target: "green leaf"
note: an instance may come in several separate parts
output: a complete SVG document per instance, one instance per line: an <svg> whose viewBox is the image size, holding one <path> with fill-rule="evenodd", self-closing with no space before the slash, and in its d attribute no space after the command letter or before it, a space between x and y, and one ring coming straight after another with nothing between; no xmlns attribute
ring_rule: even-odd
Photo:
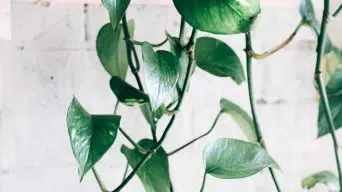
<svg viewBox="0 0 342 192"><path fill-rule="evenodd" d="M240 107L234 103L226 99L223 99L223 97L220 101L221 112L222 112L231 116L240 127L243 132L246 136L250 142L254 143L258 143L257 141L257 137L256 135L254 126L253 121L249 115Z"/></svg>
<svg viewBox="0 0 342 192"><path fill-rule="evenodd" d="M218 178L225 179L234 179L247 177L255 174L268 167L272 167L279 168L277 164L269 155L264 149L259 146L255 144L235 139L227 139L223 138L210 143L205 147L204 152L204 157L206 168L206 173Z"/></svg>
<svg viewBox="0 0 342 192"><path fill-rule="evenodd" d="M311 0L301 0L300 5L299 11L302 18L302 21L312 29L315 33L317 38L318 38L320 31L320 24L317 19L313 5ZM331 51L333 47L332 43L327 34L326 36L325 49L325 53L327 53Z"/></svg>
<svg viewBox="0 0 342 192"><path fill-rule="evenodd" d="M332 117L336 128L336 130L341 128L342 126L342 70L337 70L333 76L331 78L326 87L328 98L329 103L330 105ZM329 125L324 112L321 100L319 105L318 122L318 137L321 137L326 135L330 133L329 129Z"/></svg>
<svg viewBox="0 0 342 192"><path fill-rule="evenodd" d="M305 178L303 180L301 184L303 189L312 189L316 184L320 183L324 184L328 187L330 192L338 192L339 190L339 183L338 178L336 175L329 171L321 171L323 172L319 172Z"/></svg>
<svg viewBox="0 0 342 192"><path fill-rule="evenodd" d="M111 146L114 142L117 134L117 129L119 128L120 122L121 117L114 115L90 115L79 103L74 97L68 109L67 117L67 121L68 131L72 147L73 154L77 160L79 167L79 171L81 182L84 176L101 158Z"/></svg>
<svg viewBox="0 0 342 192"><path fill-rule="evenodd" d="M110 86L114 94L115 94L119 101L129 106L138 105L140 105L149 102L149 96L127 83L119 77L117 76L113 76L110 81Z"/></svg>
<svg viewBox="0 0 342 192"><path fill-rule="evenodd" d="M258 0L192 0L173 0L173 2L178 11L184 19L188 23L193 27L200 30L216 34L232 34L243 33L251 30L253 24L257 16L260 12L260 6Z"/></svg>
<svg viewBox="0 0 342 192"><path fill-rule="evenodd" d="M141 168L137 173L138 176L142 182L146 191L147 192L169 192L170 190L169 164L167 155L163 148L160 147L152 156ZM131 149L123 145L121 148L121 152L125 155L131 167L134 168L140 161L143 157L145 155L141 153L136 149ZM144 139L140 141L139 140L138 144L145 149L148 150L154 145L153 141L148 139Z"/></svg>
<svg viewBox="0 0 342 192"><path fill-rule="evenodd" d="M244 73L241 63L238 57L234 51L227 45L223 42L219 40L213 38L207 37L202 37L197 40L195 47L195 59L198 67L216 76L223 77L231 77L237 84L241 84L245 80Z"/></svg>
<svg viewBox="0 0 342 192"><path fill-rule="evenodd" d="M132 0L102 0L102 3L106 9L107 9L109 14L110 20L114 29L119 25L120 21L124 15L131 1Z"/></svg>
<svg viewBox="0 0 342 192"><path fill-rule="evenodd" d="M111 76L118 76L123 79L125 79L127 73L128 67L128 63L126 49L126 45L124 40L124 36L121 23L120 23L115 31L112 26L109 22L101 28L98 34L96 41L96 47L97 53L102 65ZM135 21L131 20L127 23L131 34L133 35L134 27L134 22Z"/></svg>
<svg viewBox="0 0 342 192"><path fill-rule="evenodd" d="M175 87L173 91L173 99L171 100L176 101L178 98L178 92L177 88L182 88L184 84L186 76L187 69L189 62L189 60L186 49L182 46L178 39L179 38L173 37L167 33L166 34L170 45L170 49L171 51L177 59L178 60L178 64L179 78L177 84L178 87Z"/></svg>
<svg viewBox="0 0 342 192"><path fill-rule="evenodd" d="M150 96L151 102L151 106L153 111L163 104L166 98L170 95L172 90L175 86L178 80L179 76L178 65L178 61L172 53L165 51L160 50L155 53L150 43L144 42L142 46L142 50L144 65L144 71L145 79L147 90Z"/></svg>
<svg viewBox="0 0 342 192"><path fill-rule="evenodd" d="M313 5L311 0L301 0L300 5L299 12L302 18L303 22L304 22L313 28L315 28L319 27L319 23L316 17Z"/></svg>

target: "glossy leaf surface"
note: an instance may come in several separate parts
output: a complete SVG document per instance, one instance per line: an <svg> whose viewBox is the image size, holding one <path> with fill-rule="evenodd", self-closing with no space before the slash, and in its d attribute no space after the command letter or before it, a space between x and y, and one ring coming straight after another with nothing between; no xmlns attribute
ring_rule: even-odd
<svg viewBox="0 0 342 192"><path fill-rule="evenodd" d="M336 129L340 129L342 126L342 70L337 70L331 78L328 84L327 83L326 89L331 110L332 117L335 125ZM318 137L320 137L326 135L330 133L329 128L328 122L325 116L325 115L321 101L320 102L319 106L318 123Z"/></svg>
<svg viewBox="0 0 342 192"><path fill-rule="evenodd" d="M250 30L257 16L260 12L259 0L194 0L173 0L173 2L178 11L182 16L191 26L195 28L206 32L210 32L216 34L234 34L246 32Z"/></svg>
<svg viewBox="0 0 342 192"><path fill-rule="evenodd" d="M120 121L121 117L114 115L90 115L79 103L74 97L68 109L67 117L67 121L68 131L71 143L73 153L78 163L79 167L79 174L82 181L84 175L96 164L111 146L114 142L117 134L117 130L120 125Z"/></svg>
<svg viewBox="0 0 342 192"><path fill-rule="evenodd" d="M150 97L152 110L155 110L162 105L167 97L170 96L172 90L175 86L177 82L179 77L178 66L178 61L172 53L165 51L160 51L154 52L153 48L149 43L145 42L142 46L143 59L144 63L144 71L146 86Z"/></svg>
<svg viewBox="0 0 342 192"><path fill-rule="evenodd" d="M113 76L110 81L110 86L113 92L121 103L123 103L129 106L135 105L139 105L150 102L149 101L149 99L148 95L147 95L129 84L123 80L119 77L115 76Z"/></svg>
<svg viewBox="0 0 342 192"><path fill-rule="evenodd" d="M116 29L125 13L131 1L132 0L102 0L102 2L104 6L108 11L111 23L114 29Z"/></svg>
<svg viewBox="0 0 342 192"><path fill-rule="evenodd" d="M202 37L197 40L195 47L195 59L198 67L216 76L223 77L230 77L238 84L242 83L245 80L244 73L241 63L238 57L234 51L227 45L223 42L219 40L213 38L207 37Z"/></svg>
<svg viewBox="0 0 342 192"><path fill-rule="evenodd" d="M137 173L139 178L143 184L146 192L169 192L170 190L169 164L167 155L163 148L159 148L145 164L141 168ZM145 155L141 153L136 149L131 149L123 145L121 148L121 152L125 155L131 167L134 168L140 161L143 157ZM138 144L145 149L150 149L153 145L153 141L148 139L144 139L140 141L139 140Z"/></svg>
<svg viewBox="0 0 342 192"><path fill-rule="evenodd" d="M97 53L102 65L108 73L112 76L117 76L123 79L125 79L127 73L128 67L128 63L126 49L126 44L124 40L124 36L121 23L120 23L115 31L112 26L109 22L101 28L98 34L96 41L96 47ZM133 20L129 20L128 24L131 35L133 35L134 29L134 24Z"/></svg>
<svg viewBox="0 0 342 192"><path fill-rule="evenodd" d="M338 192L339 190L339 184L338 177L333 173L329 171L321 171L323 172L319 172L305 178L303 180L301 184L303 189L310 189L314 188L316 184L320 183L324 184L328 187L330 192Z"/></svg>
<svg viewBox="0 0 342 192"><path fill-rule="evenodd" d="M269 155L264 149L259 146L255 144L235 139L219 139L215 141L210 143L205 147L203 155L204 157L206 168L206 173L218 178L225 179L234 179L247 177L255 174L268 167L273 167L278 168L277 164Z"/></svg>
<svg viewBox="0 0 342 192"><path fill-rule="evenodd" d="M234 103L226 99L221 99L220 102L221 112L222 112L231 116L239 126L250 142L255 143L257 143L257 137L256 135L254 126L253 121L249 115L240 107Z"/></svg>

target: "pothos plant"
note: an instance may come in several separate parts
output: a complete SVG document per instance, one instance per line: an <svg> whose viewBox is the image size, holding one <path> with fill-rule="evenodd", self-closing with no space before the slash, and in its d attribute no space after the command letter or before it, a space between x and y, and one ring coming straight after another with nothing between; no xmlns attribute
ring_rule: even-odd
<svg viewBox="0 0 342 192"><path fill-rule="evenodd" d="M124 136L134 148L121 145L121 153L128 159L123 181L112 192L121 191L136 174L148 192L166 192L173 191L172 180L169 173L169 163L168 158L209 134L213 131L218 120L225 114L230 115L241 128L248 141L230 138L221 138L207 144L203 151L204 166L202 186L197 188L201 191L205 191L206 176L210 175L219 179L237 179L254 175L267 168L273 181L275 191L282 191L274 171L280 167L267 151L266 142L263 138L256 111L253 91L252 64L253 59L262 60L286 46L303 26L309 26L317 36L317 56L315 72L315 84L320 96L318 120L318 138L330 134L333 140L338 176L329 171L316 173L304 179L301 185L305 188L312 188L317 183L324 183L333 191L341 191L342 181L341 167L335 129L342 127L342 70L339 69L342 64L342 51L331 42L326 32L328 19L337 16L341 9L342 5L330 16L329 0L324 0L324 9L321 23L316 17L311 0L301 0L299 11L302 19L289 37L274 48L261 54L253 50L251 32L261 11L258 0L172 0L181 17L179 34L166 34L163 42L156 44L134 40L134 20L127 20L126 11L130 4L130 0L102 0L104 7L108 10L110 21L100 29L96 42L96 49L102 65L111 76L109 85L117 99L114 114L101 115L91 114L85 110L74 96L67 113L67 125L73 152L78 164L80 181L91 169L102 191L109 191L103 184L94 166L115 142L118 132ZM192 75L197 67L215 76L222 77L229 77L239 85L247 79L251 116L243 109L236 104L223 97L220 101L220 109L209 130L205 133L172 151L165 151L163 145L172 126L182 108L182 104L189 90ZM130 137L120 125L121 117L117 113L118 106L122 104L131 107L139 107L150 127L151 137L135 141ZM197 37L197 31L229 35L243 34L245 38L246 66L246 78L241 61L233 49L223 41L210 37ZM124 80L129 68L135 78L136 86ZM186 39L184 35L187 22L192 28L191 37ZM162 118L169 119L166 128L158 126L158 122ZM170 50L160 50L161 45L169 42ZM141 53L137 52L136 46L141 46ZM157 132L161 132L161 137L157 137ZM129 165L133 170L128 172ZM144 75L144 82L140 79ZM139 54L143 55L140 61Z"/></svg>

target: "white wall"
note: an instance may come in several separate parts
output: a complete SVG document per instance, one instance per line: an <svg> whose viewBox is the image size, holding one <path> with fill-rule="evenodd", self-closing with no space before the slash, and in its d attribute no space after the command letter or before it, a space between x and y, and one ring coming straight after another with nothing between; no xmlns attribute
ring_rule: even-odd
<svg viewBox="0 0 342 192"><path fill-rule="evenodd" d="M34 3L28 0L21 0L12 2L12 41L0 41L0 57L2 73L1 119L0 192L14 192L21 191L34 192L47 191L51 192L72 191L100 191L92 175L88 174L83 182L79 183L76 162L73 157L67 133L66 120L66 110L74 93L90 113L112 113L115 99L108 85L109 77L100 64L94 48L97 30L108 20L105 10L99 5L89 5L86 15L82 4ZM282 51L269 58L254 64L256 93L259 103L257 107L262 130L270 152L280 165L283 171L277 173L286 192L301 192L300 182L302 178L316 171L336 169L331 140L327 137L316 140L317 96L313 87L313 76L315 56L315 43L313 33L307 28L301 30L293 42ZM198 69L193 77L190 90L174 126L167 138L164 148L168 151L177 147L207 130L219 109L218 102L223 97L238 103L249 111L247 85L236 86L230 79L216 78ZM227 116L219 121L215 131L211 135L180 153L170 158L171 173L176 192L190 192L199 190L203 172L202 151L204 145L215 138L230 137L245 139L234 121ZM129 18L134 17L136 22L136 39L158 42L164 39L164 29L173 34L177 34L180 18L173 6L161 5L132 5L128 12ZM271 6L264 6L257 28L253 31L255 51L267 50L288 36L297 25L300 18L296 6L283 7ZM268 171L255 176L240 180L220 180L208 177L206 191L245 191L249 192L274 191ZM119 151L121 144L127 141L119 135L113 147L97 166L108 188L112 189L120 183L125 162ZM122 125L133 138L138 139L148 136L150 132L138 109L121 107L119 112L123 115ZM241 57L244 62L244 39L242 35L221 36ZM330 22L329 33L338 46L342 46L341 29L342 16ZM123 191L129 192L142 191L142 184L136 177ZM129 76L127 81L134 82L133 76ZM324 191L324 187L319 187L314 191Z"/></svg>

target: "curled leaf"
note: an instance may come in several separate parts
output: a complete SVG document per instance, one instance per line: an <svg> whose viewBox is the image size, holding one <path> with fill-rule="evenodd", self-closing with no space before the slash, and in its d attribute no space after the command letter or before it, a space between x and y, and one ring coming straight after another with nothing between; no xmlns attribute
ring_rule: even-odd
<svg viewBox="0 0 342 192"><path fill-rule="evenodd" d="M153 111L160 107L164 102L170 95L178 80L179 76L178 65L178 61L172 53L165 51L160 51L154 52L153 48L150 43L144 42L142 46L143 59L144 63L144 72L146 85L151 101L151 106Z"/></svg>
<svg viewBox="0 0 342 192"><path fill-rule="evenodd" d="M97 53L102 65L108 73L112 76L117 76L123 79L125 79L127 73L128 67L128 62L126 50L126 45L124 40L124 36L121 23L120 23L115 31L111 24L107 22L100 30L97 36L96 43L96 47ZM129 31L133 36L134 28L134 21L130 20L128 23Z"/></svg>
<svg viewBox="0 0 342 192"><path fill-rule="evenodd" d="M311 189L315 187L316 185L316 184L320 183L324 184L328 187L330 192L338 192L339 190L339 184L338 177L333 173L329 171L322 171L309 176L305 178L304 178L301 184L303 189Z"/></svg>
<svg viewBox="0 0 342 192"><path fill-rule="evenodd" d="M231 116L240 127L243 132L251 143L257 143L257 137L256 135L253 121L249 115L240 107L234 103L226 99L223 99L223 97L220 101L221 112L222 112Z"/></svg>

